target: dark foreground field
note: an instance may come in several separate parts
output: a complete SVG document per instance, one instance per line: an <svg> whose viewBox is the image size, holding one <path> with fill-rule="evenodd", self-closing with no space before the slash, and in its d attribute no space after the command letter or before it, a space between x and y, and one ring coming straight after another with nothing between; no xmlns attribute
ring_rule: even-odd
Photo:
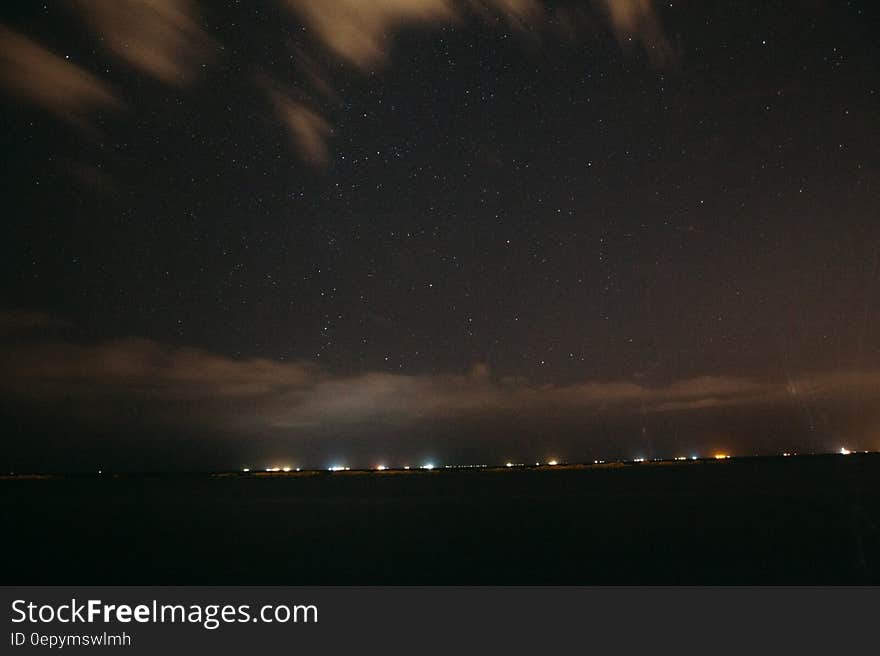
<svg viewBox="0 0 880 656"><path fill-rule="evenodd" d="M67 478L44 480L0 480L0 518L3 528L3 583L10 584L538 584L640 583L645 584L880 583L880 455L729 460L664 466L645 464L614 469L465 471L400 474L329 474L283 477L214 477L208 476Z"/></svg>

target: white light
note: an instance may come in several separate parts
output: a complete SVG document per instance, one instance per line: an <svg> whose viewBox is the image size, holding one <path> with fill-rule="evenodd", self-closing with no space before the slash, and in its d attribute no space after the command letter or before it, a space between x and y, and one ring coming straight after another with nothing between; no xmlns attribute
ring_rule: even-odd
<svg viewBox="0 0 880 656"><path fill-rule="evenodd" d="M249 468L243 468L243 470L242 471L246 473L251 471L250 470Z"/></svg>
<svg viewBox="0 0 880 656"><path fill-rule="evenodd" d="M542 464L539 462L535 462L535 466L539 466Z"/></svg>
<svg viewBox="0 0 880 656"><path fill-rule="evenodd" d="M384 465L380 465L376 467L377 472L378 471L384 471L388 468Z"/></svg>
<svg viewBox="0 0 880 656"><path fill-rule="evenodd" d="M851 454L851 451L844 447L841 447L840 452L841 455L847 455Z"/></svg>
<svg viewBox="0 0 880 656"><path fill-rule="evenodd" d="M692 460L696 460L699 458L695 455L693 455L689 458Z"/></svg>
<svg viewBox="0 0 880 656"><path fill-rule="evenodd" d="M302 471L301 470L298 466L295 471L298 472Z"/></svg>
<svg viewBox="0 0 880 656"><path fill-rule="evenodd" d="M678 457L675 457L675 460L678 461L682 461L687 459L686 457L682 456Z"/></svg>
<svg viewBox="0 0 880 656"><path fill-rule="evenodd" d="M559 463L555 460L550 460L547 464L550 466L555 466Z"/></svg>
<svg viewBox="0 0 880 656"><path fill-rule="evenodd" d="M433 463L426 463L422 468L426 470L432 470L434 467Z"/></svg>
<svg viewBox="0 0 880 656"><path fill-rule="evenodd" d="M408 466L404 466L405 471L406 470L409 470L410 468L410 466L406 465Z"/></svg>
<svg viewBox="0 0 880 656"><path fill-rule="evenodd" d="M513 467L513 463L511 462L507 462L506 465L506 467Z"/></svg>
<svg viewBox="0 0 880 656"><path fill-rule="evenodd" d="M346 468L342 466L334 465L329 468L329 471L333 472L344 471Z"/></svg>
<svg viewBox="0 0 880 656"><path fill-rule="evenodd" d="M633 462L640 463L645 461L645 458L635 458Z"/></svg>
<svg viewBox="0 0 880 656"><path fill-rule="evenodd" d="M283 468L284 473L285 472L289 472L291 471L291 467L287 466Z"/></svg>

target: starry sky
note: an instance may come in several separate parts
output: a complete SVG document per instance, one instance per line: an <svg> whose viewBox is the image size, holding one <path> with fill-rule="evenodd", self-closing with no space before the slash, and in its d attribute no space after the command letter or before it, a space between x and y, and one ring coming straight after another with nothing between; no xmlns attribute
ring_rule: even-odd
<svg viewBox="0 0 880 656"><path fill-rule="evenodd" d="M865 2L581 0L287 0L211 3L188 0L72 0L52 3L8 2L0 11L0 109L2 113L4 237L0 243L0 420L6 469L215 468L285 464L304 466L572 460L811 450L880 449L880 215L880 45Z"/></svg>

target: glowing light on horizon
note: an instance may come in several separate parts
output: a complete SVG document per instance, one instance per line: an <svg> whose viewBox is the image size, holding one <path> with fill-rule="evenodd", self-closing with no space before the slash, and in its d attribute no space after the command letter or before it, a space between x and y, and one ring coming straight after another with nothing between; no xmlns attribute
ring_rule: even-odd
<svg viewBox="0 0 880 656"><path fill-rule="evenodd" d="M729 459L730 455L723 453L718 453L714 455L714 458L719 460L724 459Z"/></svg>
<svg viewBox="0 0 880 656"><path fill-rule="evenodd" d="M555 466L559 463L555 460L550 460L547 464L550 466Z"/></svg>
<svg viewBox="0 0 880 656"><path fill-rule="evenodd" d="M243 468L242 471L246 473L249 472L250 472L250 468Z"/></svg>
<svg viewBox="0 0 880 656"><path fill-rule="evenodd" d="M433 470L434 468L434 464L432 463L427 463L422 466L422 469L429 470Z"/></svg>
<svg viewBox="0 0 880 656"><path fill-rule="evenodd" d="M641 457L640 458L636 458L632 461L638 463L645 462L645 458Z"/></svg>
<svg viewBox="0 0 880 656"><path fill-rule="evenodd" d="M375 468L376 470L377 471L384 471L388 468L384 465L379 465Z"/></svg>
<svg viewBox="0 0 880 656"><path fill-rule="evenodd" d="M291 471L291 467L287 466L283 468L284 473L285 472L289 472Z"/></svg>
<svg viewBox="0 0 880 656"><path fill-rule="evenodd" d="M506 465L506 467L513 467L513 463L511 462L507 462Z"/></svg>
<svg viewBox="0 0 880 656"><path fill-rule="evenodd" d="M852 452L848 449L844 447L841 447L840 451L839 451L841 455L850 455Z"/></svg>
<svg viewBox="0 0 880 656"><path fill-rule="evenodd" d="M687 457L683 456L679 456L681 457L675 457L674 459L677 461L683 461L687 459Z"/></svg>

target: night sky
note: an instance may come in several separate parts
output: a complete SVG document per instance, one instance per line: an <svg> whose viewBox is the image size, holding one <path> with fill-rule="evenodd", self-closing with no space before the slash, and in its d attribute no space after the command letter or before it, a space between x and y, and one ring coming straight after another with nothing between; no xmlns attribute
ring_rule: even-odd
<svg viewBox="0 0 880 656"><path fill-rule="evenodd" d="M533 461L821 451L880 448L880 43L866 3L757 1L313 0L213 3L178 0L76 0L54 3L4 3L0 20L0 99L3 157L0 324L0 465L9 470L215 468Z"/></svg>

